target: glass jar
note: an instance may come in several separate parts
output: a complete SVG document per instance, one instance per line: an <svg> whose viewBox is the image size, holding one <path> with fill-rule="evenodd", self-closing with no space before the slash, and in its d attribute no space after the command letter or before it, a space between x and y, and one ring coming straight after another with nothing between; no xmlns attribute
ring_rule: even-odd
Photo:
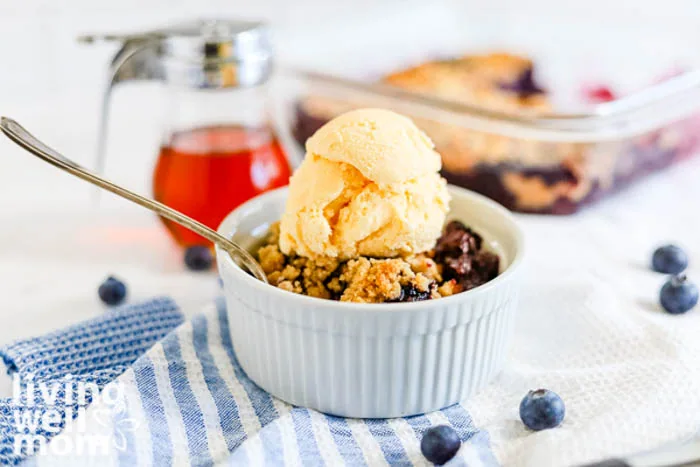
<svg viewBox="0 0 700 467"><path fill-rule="evenodd" d="M87 36L81 39L90 42L99 39L120 41L122 45L110 66L110 81L105 93L98 153L98 172L104 161L108 109L113 87L120 82L135 80L157 80L164 83L166 103L162 142L157 158L153 178L153 190L155 199L215 229L229 212L247 200L263 192L287 184L291 172L289 164L272 127L270 115L268 84L272 69L272 54L265 27L259 23L230 20L199 20L162 29L126 35ZM181 226L162 219L174 239L182 246L208 244L206 240Z"/></svg>

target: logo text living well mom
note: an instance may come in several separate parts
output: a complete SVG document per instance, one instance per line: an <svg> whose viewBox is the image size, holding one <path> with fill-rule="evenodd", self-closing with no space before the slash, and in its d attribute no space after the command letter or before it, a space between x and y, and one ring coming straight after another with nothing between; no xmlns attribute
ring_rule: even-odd
<svg viewBox="0 0 700 467"><path fill-rule="evenodd" d="M97 384L92 382L76 381L71 374L58 381L34 381L34 374L22 377L18 375L13 376L12 405L12 416L15 432L13 451L18 455L48 454L52 455L105 455L113 448L122 449L126 447L125 437L122 431L133 431L137 425L134 421L118 417L125 411L123 386L117 381L113 381L100 390ZM106 433L87 429L86 411L89 404L95 404L91 414L102 427L115 427ZM53 437L59 433L72 434L70 436Z"/></svg>

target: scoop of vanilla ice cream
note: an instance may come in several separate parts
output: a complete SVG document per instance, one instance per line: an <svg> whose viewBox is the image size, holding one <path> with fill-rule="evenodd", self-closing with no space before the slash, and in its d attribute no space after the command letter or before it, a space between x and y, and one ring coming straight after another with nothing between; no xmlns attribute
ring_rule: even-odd
<svg viewBox="0 0 700 467"><path fill-rule="evenodd" d="M387 110L379 109L361 109L342 114L319 129L306 143L307 153L320 156L327 160L348 164L356 168L367 179L378 184L387 184L409 180L428 173L438 172L441 167L441 159L429 137L418 128L409 118Z"/></svg>
<svg viewBox="0 0 700 467"><path fill-rule="evenodd" d="M432 142L410 119L390 111L378 109L361 109L346 113L327 123L306 142L307 156L290 180L289 196L280 226L280 248L286 255L294 252L303 256L328 256L347 259L359 256L386 257L422 252L432 248L441 231L450 204L445 180L438 174L441 165L440 156L434 151Z"/></svg>

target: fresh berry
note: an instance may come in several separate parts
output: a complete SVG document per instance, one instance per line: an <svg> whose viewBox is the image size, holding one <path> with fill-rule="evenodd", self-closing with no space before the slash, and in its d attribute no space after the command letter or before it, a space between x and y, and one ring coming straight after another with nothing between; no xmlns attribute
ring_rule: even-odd
<svg viewBox="0 0 700 467"><path fill-rule="evenodd" d="M461 441L457 432L451 427L447 425L440 425L431 428L426 431L421 441L421 452L427 460L435 464L440 465L444 464L454 457L459 450L461 445Z"/></svg>
<svg viewBox="0 0 700 467"><path fill-rule="evenodd" d="M679 274L687 268L688 264L688 258L685 252L680 248L674 245L666 245L656 249L653 254L652 259L652 269L657 272L668 274Z"/></svg>
<svg viewBox="0 0 700 467"><path fill-rule="evenodd" d="M184 259L186 265L190 270L197 271L203 271L211 268L214 260L212 253L209 247L201 245L197 245L187 248Z"/></svg>
<svg viewBox="0 0 700 467"><path fill-rule="evenodd" d="M123 302L127 293L126 285L122 281L110 275L98 288L98 294L101 300L106 304L112 306L117 305Z"/></svg>
<svg viewBox="0 0 700 467"><path fill-rule="evenodd" d="M692 309L698 302L699 294L698 287L694 284L688 281L685 275L681 274L673 277L665 283L660 292L660 302L662 306L668 313L675 314L682 314Z"/></svg>
<svg viewBox="0 0 700 467"><path fill-rule="evenodd" d="M533 67L528 67L517 77L515 81L507 83L500 83L500 89L517 93L520 97L525 98L534 95L544 93L544 90L535 82L534 78Z"/></svg>
<svg viewBox="0 0 700 467"><path fill-rule="evenodd" d="M409 284L401 286L400 293L399 297L390 301L395 302L414 302L427 300L431 298L431 291L429 290L424 292L420 291L414 286L412 284ZM435 285L431 284L431 288Z"/></svg>
<svg viewBox="0 0 700 467"><path fill-rule="evenodd" d="M614 92L609 88L605 86L594 86L584 90L584 94L587 100L593 103L603 103L613 101L616 99Z"/></svg>
<svg viewBox="0 0 700 467"><path fill-rule="evenodd" d="M522 422L530 429L537 431L556 427L563 421L565 414L565 408L563 400L557 394L552 391L544 389L540 389L528 392L521 402L519 411Z"/></svg>

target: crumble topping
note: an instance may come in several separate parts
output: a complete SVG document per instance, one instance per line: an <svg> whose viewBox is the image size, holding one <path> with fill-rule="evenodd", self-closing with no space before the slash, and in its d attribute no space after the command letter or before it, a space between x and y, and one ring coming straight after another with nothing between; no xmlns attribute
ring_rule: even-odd
<svg viewBox="0 0 700 467"><path fill-rule="evenodd" d="M550 110L550 104L543 89L535 81L533 75L533 63L529 59L506 53L493 53L484 55L468 55L451 59L431 61L390 74L383 79L385 83L412 91L468 104L477 104L489 109L522 113L536 113Z"/></svg>
<svg viewBox="0 0 700 467"><path fill-rule="evenodd" d="M359 303L410 302L444 297L468 290L491 280L498 274L499 258L494 254L482 249L482 238L459 222L453 221L448 224L435 249L414 256L395 258L375 258L361 257L343 262L334 258L324 257L307 258L293 254L285 255L279 250L279 222L273 225L264 243L258 250L256 255L271 284L285 290L314 297Z"/></svg>

